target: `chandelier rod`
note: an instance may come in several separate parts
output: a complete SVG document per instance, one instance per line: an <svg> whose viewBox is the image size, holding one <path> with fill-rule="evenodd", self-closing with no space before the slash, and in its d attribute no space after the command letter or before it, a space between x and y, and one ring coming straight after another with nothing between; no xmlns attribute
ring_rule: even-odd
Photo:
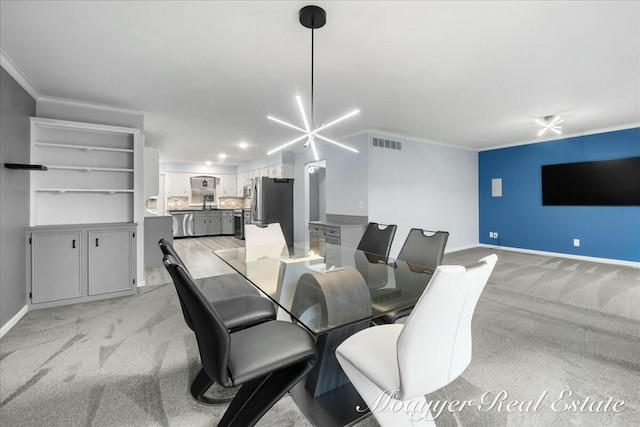
<svg viewBox="0 0 640 427"><path fill-rule="evenodd" d="M311 129L315 129L314 118L314 29L313 27L315 23L315 17L313 23L311 30Z"/></svg>

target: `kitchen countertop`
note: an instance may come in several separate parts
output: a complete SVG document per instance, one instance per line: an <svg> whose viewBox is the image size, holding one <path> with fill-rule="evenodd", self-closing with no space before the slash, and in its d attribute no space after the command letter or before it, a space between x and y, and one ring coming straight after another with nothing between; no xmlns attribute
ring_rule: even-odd
<svg viewBox="0 0 640 427"><path fill-rule="evenodd" d="M170 213L175 212L193 212L212 211L218 211L216 210L225 211L232 211L235 209L231 208L207 208L207 209L188 207L190 208L179 208L169 209L166 211Z"/></svg>
<svg viewBox="0 0 640 427"><path fill-rule="evenodd" d="M368 225L365 223L358 224L350 223L346 223L331 221L310 221L309 224L314 225L326 226L335 227L360 227Z"/></svg>

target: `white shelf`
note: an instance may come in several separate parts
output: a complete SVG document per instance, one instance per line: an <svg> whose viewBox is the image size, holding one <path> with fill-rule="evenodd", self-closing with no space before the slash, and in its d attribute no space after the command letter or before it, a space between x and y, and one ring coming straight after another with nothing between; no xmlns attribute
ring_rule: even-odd
<svg viewBox="0 0 640 427"><path fill-rule="evenodd" d="M112 148L108 147L92 146L83 145L65 144L58 143L40 142L33 143L37 146L44 147L62 148L69 149L73 149L89 151L99 151L118 152L133 153L134 149Z"/></svg>
<svg viewBox="0 0 640 427"><path fill-rule="evenodd" d="M101 172L133 172L133 169L117 168L94 167L88 166L71 166L51 165L47 165L48 168L54 170L70 170L90 172L94 171Z"/></svg>
<svg viewBox="0 0 640 427"><path fill-rule="evenodd" d="M107 193L111 194L120 193L132 193L135 191L132 189L82 189L60 188L36 188L35 191L38 192L46 192L69 193Z"/></svg>

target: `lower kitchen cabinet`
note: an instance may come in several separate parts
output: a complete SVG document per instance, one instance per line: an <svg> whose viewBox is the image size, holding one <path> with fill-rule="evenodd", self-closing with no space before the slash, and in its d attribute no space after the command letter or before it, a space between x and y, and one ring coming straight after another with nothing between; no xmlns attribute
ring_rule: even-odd
<svg viewBox="0 0 640 427"><path fill-rule="evenodd" d="M336 253L336 246L342 246L352 248L356 248L366 228L366 224L345 224L329 223L321 221L315 221L309 224L309 233L310 249L322 256L326 256L326 263L339 264L339 249ZM325 245L336 245L332 247L328 247Z"/></svg>
<svg viewBox="0 0 640 427"><path fill-rule="evenodd" d="M134 294L137 290L135 281L136 273L136 234L137 224L126 223L96 224L33 227L27 230L27 280L29 303L32 308L40 308L84 302L100 299Z"/></svg>
<svg viewBox="0 0 640 427"><path fill-rule="evenodd" d="M208 225L210 221L209 217L204 215L200 216L194 215L193 218L193 234L196 236L202 236L208 234Z"/></svg>
<svg viewBox="0 0 640 427"><path fill-rule="evenodd" d="M232 235L235 233L234 214L233 210L223 210L221 213L221 234L226 235Z"/></svg>
<svg viewBox="0 0 640 427"><path fill-rule="evenodd" d="M194 236L218 235L221 234L221 214L219 210L213 210L211 211L194 212L193 219L193 232Z"/></svg>

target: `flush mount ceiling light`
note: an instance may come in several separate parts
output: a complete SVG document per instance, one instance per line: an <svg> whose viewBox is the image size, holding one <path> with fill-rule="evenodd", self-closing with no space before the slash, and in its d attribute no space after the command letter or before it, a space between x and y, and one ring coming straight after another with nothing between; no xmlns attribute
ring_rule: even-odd
<svg viewBox="0 0 640 427"><path fill-rule="evenodd" d="M308 121L301 96L296 96L296 101L302 120L304 128L299 127L271 116L267 116L268 119L299 131L303 133L303 135L272 150L266 153L269 155L302 140L306 139L304 146L305 148L311 146L316 161L319 159L315 144L315 139L317 138L353 152L358 153L358 150L328 138L318 133L338 123L359 113L358 109L350 112L326 124L322 122L319 127L315 127L314 120L314 30L323 27L326 22L326 12L321 8L317 6L306 6L301 9L299 13L299 21L305 27L311 29L311 117Z"/></svg>
<svg viewBox="0 0 640 427"><path fill-rule="evenodd" d="M218 155L219 159L224 160L227 158L227 155L223 153L222 153Z"/></svg>
<svg viewBox="0 0 640 427"><path fill-rule="evenodd" d="M543 117L542 119L535 119L535 122L543 128L538 132L538 137L541 137L549 130L558 135L562 133L562 128L561 124L565 120L559 115L551 115Z"/></svg>

